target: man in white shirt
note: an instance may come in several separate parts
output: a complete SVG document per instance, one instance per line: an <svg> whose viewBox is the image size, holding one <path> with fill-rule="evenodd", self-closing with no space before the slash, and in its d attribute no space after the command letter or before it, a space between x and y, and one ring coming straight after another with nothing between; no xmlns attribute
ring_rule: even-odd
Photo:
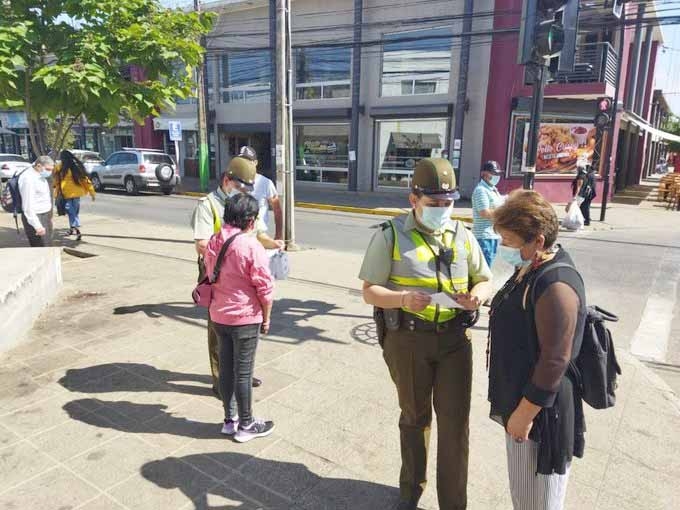
<svg viewBox="0 0 680 510"><path fill-rule="evenodd" d="M258 172L255 179L254 188L251 194L258 200L259 208L259 220L268 226L268 215L270 206L274 213L275 225L275 239L282 239L282 234L283 218L280 200L276 187L270 179ZM247 159L253 162L257 166L258 162L255 150L251 147L247 146L243 146L240 150L239 156Z"/></svg>
<svg viewBox="0 0 680 510"><path fill-rule="evenodd" d="M39 156L33 166L25 170L19 177L19 192L21 196L22 222L31 247L43 247L50 246L52 234L52 213L53 205L49 179L51 178L55 163L52 158L45 156Z"/></svg>

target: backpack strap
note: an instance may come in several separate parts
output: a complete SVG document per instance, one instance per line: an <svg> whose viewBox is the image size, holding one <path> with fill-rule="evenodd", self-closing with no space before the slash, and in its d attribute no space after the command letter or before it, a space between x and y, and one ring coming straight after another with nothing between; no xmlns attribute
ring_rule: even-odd
<svg viewBox="0 0 680 510"><path fill-rule="evenodd" d="M536 273L527 287L523 302L523 307L526 312L527 310L527 298L529 298L528 304L529 302L533 308L535 304L535 285L538 280L546 274L556 269L563 268L568 268L573 270L578 276L581 282L585 286L582 277L573 265L562 262L551 264L543 268ZM617 317L607 312L605 312L610 316Z"/></svg>
<svg viewBox="0 0 680 510"><path fill-rule="evenodd" d="M224 258L229 247L238 235L239 236L244 232L238 232L226 240L219 253L216 262L213 272L209 281L212 285L217 281L221 268Z"/></svg>

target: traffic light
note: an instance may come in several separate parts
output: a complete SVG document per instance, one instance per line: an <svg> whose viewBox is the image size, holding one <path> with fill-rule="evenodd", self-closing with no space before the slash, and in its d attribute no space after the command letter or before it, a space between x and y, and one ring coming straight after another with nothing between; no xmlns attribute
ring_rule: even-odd
<svg viewBox="0 0 680 510"><path fill-rule="evenodd" d="M578 20L579 0L523 0L522 16L520 26L520 43L518 57L518 64L540 63L544 60L561 54L566 57L565 64L560 63L559 71L572 71L573 66ZM556 20L557 12L562 12L561 20Z"/></svg>
<svg viewBox="0 0 680 510"><path fill-rule="evenodd" d="M612 100L607 97L602 97L597 100L596 114L594 120L594 125L599 129L603 129L608 126L611 121Z"/></svg>

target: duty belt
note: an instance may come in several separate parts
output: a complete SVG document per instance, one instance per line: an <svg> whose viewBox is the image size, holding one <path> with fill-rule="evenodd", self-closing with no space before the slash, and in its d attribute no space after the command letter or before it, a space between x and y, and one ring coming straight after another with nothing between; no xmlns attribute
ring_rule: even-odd
<svg viewBox="0 0 680 510"><path fill-rule="evenodd" d="M410 331L418 331L442 333L443 332L456 330L461 331L473 326L477 321L479 317L479 312L461 312L453 319L449 321L438 323L424 320L414 315L404 311L402 313L400 329Z"/></svg>

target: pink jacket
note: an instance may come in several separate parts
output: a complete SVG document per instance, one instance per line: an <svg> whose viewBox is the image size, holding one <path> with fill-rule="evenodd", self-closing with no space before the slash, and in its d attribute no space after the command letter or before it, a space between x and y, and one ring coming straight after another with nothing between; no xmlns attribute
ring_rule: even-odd
<svg viewBox="0 0 680 510"><path fill-rule="evenodd" d="M255 324L263 322L262 305L273 303L274 281L270 273L268 257L263 247L255 237L247 234L243 234L236 237L227 250L217 282L213 286L213 299L209 310L212 321L219 324L234 326ZM220 232L212 236L203 257L208 275L212 274L221 248L226 240L239 231L236 227L225 225Z"/></svg>

